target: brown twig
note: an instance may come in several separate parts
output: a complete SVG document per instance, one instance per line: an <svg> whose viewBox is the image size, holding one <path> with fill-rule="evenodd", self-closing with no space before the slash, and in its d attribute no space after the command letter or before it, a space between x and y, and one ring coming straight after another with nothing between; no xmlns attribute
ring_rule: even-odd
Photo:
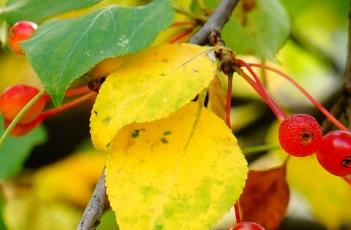
<svg viewBox="0 0 351 230"><path fill-rule="evenodd" d="M94 190L93 194L84 212L79 224L77 228L77 230L95 230L103 211L105 204L106 200L105 179L105 175L104 170L101 175Z"/></svg>
<svg viewBox="0 0 351 230"><path fill-rule="evenodd" d="M208 42L208 38L211 32L215 31L219 32L228 20L233 11L237 4L238 4L239 0L222 0L221 2L216 9L208 19L207 21L201 29L190 39L189 43L194 44L203 45L207 43Z"/></svg>
<svg viewBox="0 0 351 230"><path fill-rule="evenodd" d="M351 116L349 107L351 106L351 2L350 0L349 7L349 16L348 35L347 56L346 60L344 73L343 75L344 83L343 81L342 93L339 99L338 100L331 109L331 113L337 118L347 118L345 122L347 127L351 125L349 120ZM325 120L322 125L323 132L325 133L329 131L333 128L332 124L327 120Z"/></svg>
<svg viewBox="0 0 351 230"><path fill-rule="evenodd" d="M228 20L232 12L239 1L240 0L222 0L216 9L209 18L208 20L202 27L189 41L188 43L202 45L209 41L208 40L209 35L213 32L219 32ZM106 192L105 187L105 175L106 174L102 173L93 193L91 198L86 208L79 224L76 230L95 230L104 208Z"/></svg>

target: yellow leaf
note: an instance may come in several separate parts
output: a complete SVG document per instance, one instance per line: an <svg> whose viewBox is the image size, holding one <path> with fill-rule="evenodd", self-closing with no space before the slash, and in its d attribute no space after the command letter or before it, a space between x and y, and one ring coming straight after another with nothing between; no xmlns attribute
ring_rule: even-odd
<svg viewBox="0 0 351 230"><path fill-rule="evenodd" d="M76 154L56 163L47 166L34 173L33 180L34 190L37 196L44 200L52 201L53 200L61 200L70 202L83 208L87 203L91 195L93 189L102 171L105 161L105 154L94 151L91 152Z"/></svg>
<svg viewBox="0 0 351 230"><path fill-rule="evenodd" d="M151 47L139 53L131 58L115 72L107 78L100 90L93 109L91 117L91 133L93 142L96 148L101 149L108 149L111 141L121 127L134 122L146 122L162 118L177 110L183 106L196 96L201 90L207 87L215 74L216 68L216 62L209 57L213 53L212 48L186 44L182 44L174 45L166 44L161 46Z"/></svg>
<svg viewBox="0 0 351 230"><path fill-rule="evenodd" d="M328 227L328 229L338 229L342 223L351 222L351 211L350 207L351 199L351 187L339 177L334 176L323 169L319 164L316 158L313 155L312 157L298 158L293 158L289 161L287 170L288 180L289 184L309 202L313 215L322 223Z"/></svg>
<svg viewBox="0 0 351 230"><path fill-rule="evenodd" d="M154 122L134 124L129 125L120 130L111 145L111 151L108 155L106 169L106 177L107 191L111 206L117 214L117 221L121 230L134 229L160 229L175 230L184 229L201 230L208 229L216 223L230 208L238 198L243 189L248 170L247 165L235 138L221 119L211 112L195 103L190 103L168 117Z"/></svg>
<svg viewBox="0 0 351 230"><path fill-rule="evenodd" d="M73 206L60 202L49 202L38 199L30 193L28 193L18 197L14 198L7 201L3 213L6 225L8 229L15 230L54 230L71 229L75 229L81 215L81 213Z"/></svg>
<svg viewBox="0 0 351 230"><path fill-rule="evenodd" d="M14 181L8 181L2 184L1 188L5 199L5 203L2 212L3 218L7 228L13 230L48 230L75 229L81 215L81 211L75 206L64 202L43 200L38 197L33 191L30 181L26 177L22 177Z"/></svg>
<svg viewBox="0 0 351 230"><path fill-rule="evenodd" d="M221 82L218 76L215 76L213 80L211 82L208 88L209 104L209 109L212 111L219 117L223 120L225 120L226 97L226 93L227 94L225 89L223 89Z"/></svg>
<svg viewBox="0 0 351 230"><path fill-rule="evenodd" d="M124 62L130 58L130 54L126 56L114 57L108 58L97 64L94 68L90 70L88 74L95 79L98 78L105 77L115 71L120 67L122 66Z"/></svg>
<svg viewBox="0 0 351 230"><path fill-rule="evenodd" d="M11 53L1 53L0 58L0 74L1 78L0 85L0 91L2 91L6 88L11 85L20 84L25 84L30 85L41 88L41 83L35 72L32 68L30 64L23 55L19 55Z"/></svg>

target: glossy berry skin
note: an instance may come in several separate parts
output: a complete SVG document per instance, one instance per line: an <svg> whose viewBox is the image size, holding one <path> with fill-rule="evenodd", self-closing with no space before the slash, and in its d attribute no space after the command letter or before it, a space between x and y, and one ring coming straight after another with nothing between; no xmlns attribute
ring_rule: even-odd
<svg viewBox="0 0 351 230"><path fill-rule="evenodd" d="M21 21L16 23L11 27L8 40L11 50L18 54L23 54L23 51L19 43L30 38L33 33L37 28L37 24L27 21Z"/></svg>
<svg viewBox="0 0 351 230"><path fill-rule="evenodd" d="M6 120L13 120L15 117L21 110L39 91L38 89L31 86L23 85L17 85L10 87L4 91L0 97L0 111L3 116ZM23 117L19 123L20 124L28 124L35 120L43 110L45 106L47 99L42 97L31 107Z"/></svg>
<svg viewBox="0 0 351 230"><path fill-rule="evenodd" d="M264 228L260 225L256 223L252 222L240 222L230 229L231 230L265 230L265 228Z"/></svg>
<svg viewBox="0 0 351 230"><path fill-rule="evenodd" d="M31 122L32 123L24 124L17 124L13 129L10 134L17 137L22 136L28 133L41 124L43 120L41 117L38 117L38 118ZM5 119L4 122L5 127L7 127L10 125L11 121Z"/></svg>
<svg viewBox="0 0 351 230"><path fill-rule="evenodd" d="M320 147L317 153L317 158L322 167L326 169L329 172L337 176L346 176L351 174L351 132L338 130L330 132L323 137Z"/></svg>
<svg viewBox="0 0 351 230"><path fill-rule="evenodd" d="M296 114L288 116L280 125L279 128L279 141L283 149L289 154L298 157L302 157L310 155L315 152L316 152L319 147L322 137L322 133L320 127L318 123L314 117L307 114Z"/></svg>

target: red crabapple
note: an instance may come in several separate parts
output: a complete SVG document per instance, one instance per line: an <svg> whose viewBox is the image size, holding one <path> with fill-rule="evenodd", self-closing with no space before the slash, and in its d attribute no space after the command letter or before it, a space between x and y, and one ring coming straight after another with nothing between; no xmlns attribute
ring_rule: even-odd
<svg viewBox="0 0 351 230"><path fill-rule="evenodd" d="M307 114L295 114L289 116L283 120L279 127L279 140L282 147L288 154L299 157L307 156L317 151L319 145L322 138L322 133L320 127L318 123L314 117Z"/></svg>
<svg viewBox="0 0 351 230"><path fill-rule="evenodd" d="M0 99L0 111L2 115L3 115L5 119L10 121L14 119L15 117L21 110L35 95L39 93L38 89L31 86L23 85L16 85L8 88L1 94ZM31 107L23 117L19 123L20 124L26 124L30 123L36 119L40 114L43 110L47 101L45 97L42 97Z"/></svg>
<svg viewBox="0 0 351 230"><path fill-rule="evenodd" d="M325 135L322 139L319 150L317 152L317 158L322 167L323 167L329 172L337 176L346 176L351 174L351 133L347 131L335 130L337 131L332 131Z"/></svg>
<svg viewBox="0 0 351 230"><path fill-rule="evenodd" d="M23 54L23 51L19 43L30 38L33 33L37 28L37 26L35 23L27 21L21 21L16 23L11 27L8 40L10 48L16 53L19 54Z"/></svg>

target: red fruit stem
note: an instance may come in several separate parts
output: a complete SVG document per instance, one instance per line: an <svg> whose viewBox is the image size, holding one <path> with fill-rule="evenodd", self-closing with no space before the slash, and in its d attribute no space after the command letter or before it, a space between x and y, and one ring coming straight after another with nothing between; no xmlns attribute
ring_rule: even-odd
<svg viewBox="0 0 351 230"><path fill-rule="evenodd" d="M226 99L225 116L225 121L228 127L231 128L231 116L230 118L231 112L231 104L232 92L232 88L233 76L231 75L232 76L228 76L228 81L227 92Z"/></svg>
<svg viewBox="0 0 351 230"><path fill-rule="evenodd" d="M287 117L286 116L285 114L280 108L273 100L268 93L259 77L257 75L253 70L250 65L248 65L245 61L238 59L236 59L239 65L244 66L250 73L254 78L257 86L260 90L265 98L269 106L275 113L278 119L282 121L283 120Z"/></svg>
<svg viewBox="0 0 351 230"><path fill-rule="evenodd" d="M87 85L84 86L76 88L73 88L66 91L65 96L70 97L68 96L73 96L87 93L91 91Z"/></svg>
<svg viewBox="0 0 351 230"><path fill-rule="evenodd" d="M234 205L234 209L236 221L238 223L242 222L241 221L240 211L239 202L236 202Z"/></svg>
<svg viewBox="0 0 351 230"><path fill-rule="evenodd" d="M231 130L231 116L230 118L231 112L231 107L232 91L233 75L231 74L229 75L228 76L228 82L226 100L225 119L226 124ZM241 218L240 213L239 203L238 202L234 204L235 217L237 222L237 223L241 222Z"/></svg>
<svg viewBox="0 0 351 230"><path fill-rule="evenodd" d="M91 91L87 85L84 86L76 88L73 88L66 91L65 96L68 97L78 95L85 94ZM51 98L49 94L46 93L46 94L42 96L47 100L49 100Z"/></svg>
<svg viewBox="0 0 351 230"><path fill-rule="evenodd" d="M62 112L76 106L81 103L90 99L97 94L95 92L91 92L78 98L71 101L61 106L62 107L54 108L52 109L41 113L40 117L43 119L45 119L55 115L58 113Z"/></svg>
<svg viewBox="0 0 351 230"><path fill-rule="evenodd" d="M262 88L258 86L258 84L252 79L251 79L249 75L248 75L243 71L239 68L237 68L236 71L239 75L243 77L251 86L261 97L265 103L269 106L277 118L281 121L282 121L285 119L285 115L272 99L270 97L266 91L262 91Z"/></svg>
<svg viewBox="0 0 351 230"><path fill-rule="evenodd" d="M342 130L349 131L344 125L340 122L331 114L330 114L328 110L311 95L300 85L293 79L289 76L281 71L269 66L263 64L253 63L248 63L248 65L255 67L257 67L269 70L275 73L289 81L291 83L307 97L311 102L313 104L326 116L328 120L332 122L335 126Z"/></svg>
<svg viewBox="0 0 351 230"><path fill-rule="evenodd" d="M192 21L176 21L178 22L174 22L171 26L171 27L186 26L195 26L196 24L196 22Z"/></svg>
<svg viewBox="0 0 351 230"><path fill-rule="evenodd" d="M193 29L194 28L190 28L190 29L183 30L176 34L169 42L171 44L175 43L191 33L192 33Z"/></svg>

